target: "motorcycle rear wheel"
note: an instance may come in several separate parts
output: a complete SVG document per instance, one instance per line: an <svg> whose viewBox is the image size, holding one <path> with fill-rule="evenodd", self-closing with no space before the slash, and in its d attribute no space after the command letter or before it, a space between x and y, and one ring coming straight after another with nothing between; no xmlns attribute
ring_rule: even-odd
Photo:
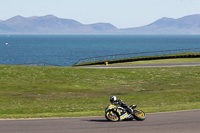
<svg viewBox="0 0 200 133"><path fill-rule="evenodd" d="M136 109L132 112L134 112L133 114L134 118L138 121L142 121L145 120L146 116L146 115L142 110Z"/></svg>
<svg viewBox="0 0 200 133"><path fill-rule="evenodd" d="M105 114L105 116L108 121L111 121L115 122L120 120L120 118L117 112L110 110L111 111L107 111Z"/></svg>

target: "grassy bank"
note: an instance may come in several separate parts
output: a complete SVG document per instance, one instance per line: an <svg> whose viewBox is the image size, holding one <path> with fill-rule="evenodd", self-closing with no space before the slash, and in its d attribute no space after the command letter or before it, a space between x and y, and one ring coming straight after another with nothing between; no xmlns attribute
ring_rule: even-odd
<svg viewBox="0 0 200 133"><path fill-rule="evenodd" d="M112 66L113 64L113 66L118 65L135 65L150 64L156 64L171 63L189 63L200 62L200 58L181 58L177 59L168 59L154 60L140 61L136 61L134 62L135 61L132 62L120 63L108 64Z"/></svg>
<svg viewBox="0 0 200 133"><path fill-rule="evenodd" d="M18 66L14 66L0 65L0 117L3 118L49 117L87 116L98 115L104 115L104 110L109 101L108 100L111 95L115 95L128 104L137 104L139 108L147 112L154 112L178 110L191 109L195 109L200 108L200 67L186 67L154 68L120 69L94 69L51 67Z"/></svg>
<svg viewBox="0 0 200 133"><path fill-rule="evenodd" d="M102 58L100 60L100 61L87 62L74 65L72 66L79 66L96 65L105 65L105 62L109 62L109 64L113 64L126 63L126 64L129 63L137 63L139 61L153 61L157 60L172 59L181 59L188 58L192 59L196 58L200 58L200 52L187 52L183 53L173 54L163 55L147 56L133 57L129 58L115 59L105 60L101 60ZM96 60L98 59L93 59Z"/></svg>

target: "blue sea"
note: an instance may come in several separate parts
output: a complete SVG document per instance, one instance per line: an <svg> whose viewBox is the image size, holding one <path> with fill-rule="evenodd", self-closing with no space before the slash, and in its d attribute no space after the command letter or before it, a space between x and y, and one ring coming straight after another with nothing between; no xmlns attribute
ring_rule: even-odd
<svg viewBox="0 0 200 133"><path fill-rule="evenodd" d="M70 66L77 62L80 59L101 56L117 54L121 54L141 52L147 52L165 50L187 49L192 48L200 48L200 36L180 35L126 35L0 35L0 64L6 64L10 65L19 64L38 63L43 62L63 66Z"/></svg>

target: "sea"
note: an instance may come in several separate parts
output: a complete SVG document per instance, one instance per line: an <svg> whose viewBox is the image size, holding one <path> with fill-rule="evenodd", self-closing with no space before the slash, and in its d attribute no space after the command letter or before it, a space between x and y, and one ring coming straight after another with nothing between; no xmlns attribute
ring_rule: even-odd
<svg viewBox="0 0 200 133"><path fill-rule="evenodd" d="M0 64L13 65L20 65L32 63L47 63L60 66L71 66L77 62L81 59L100 56L110 55L131 53L156 51L171 50L181 49L200 48L200 35L0 35Z"/></svg>

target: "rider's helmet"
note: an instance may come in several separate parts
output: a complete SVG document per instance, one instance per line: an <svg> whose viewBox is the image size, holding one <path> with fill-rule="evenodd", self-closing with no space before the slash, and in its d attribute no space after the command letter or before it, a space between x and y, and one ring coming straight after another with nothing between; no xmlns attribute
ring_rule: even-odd
<svg viewBox="0 0 200 133"><path fill-rule="evenodd" d="M117 101L117 97L115 96L111 96L110 99L111 104L112 103L116 101Z"/></svg>

